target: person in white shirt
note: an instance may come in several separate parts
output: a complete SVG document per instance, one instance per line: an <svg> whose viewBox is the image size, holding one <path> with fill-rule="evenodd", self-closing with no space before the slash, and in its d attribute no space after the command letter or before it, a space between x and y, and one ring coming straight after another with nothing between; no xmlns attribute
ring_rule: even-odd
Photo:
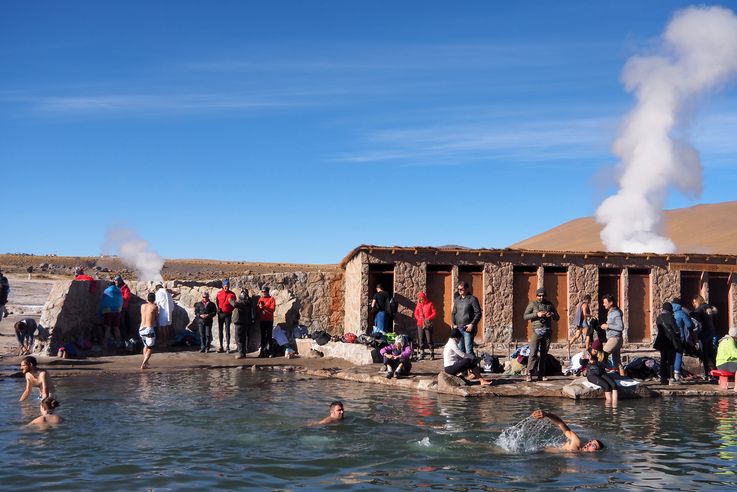
<svg viewBox="0 0 737 492"><path fill-rule="evenodd" d="M480 374L480 370L474 356L465 352L459 348L459 341L463 338L459 329L455 328L450 331L450 336L443 350L443 358L444 372L450 375L457 376L464 374L468 371L470 371L468 378L471 380L478 379L482 386L491 385L492 381L484 379Z"/></svg>

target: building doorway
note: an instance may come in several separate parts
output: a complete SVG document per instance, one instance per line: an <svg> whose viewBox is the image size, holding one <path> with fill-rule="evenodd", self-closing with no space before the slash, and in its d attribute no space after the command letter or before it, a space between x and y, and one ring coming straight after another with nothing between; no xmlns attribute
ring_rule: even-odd
<svg viewBox="0 0 737 492"><path fill-rule="evenodd" d="M376 312L372 311L370 307L372 299L376 293L376 287L381 283L382 289L391 295L393 294L394 272L394 264L369 264L368 287L369 299L364 302L369 302L368 317L368 321L369 333L374 329ZM387 316L386 323L387 330L391 330L394 321Z"/></svg>
<svg viewBox="0 0 737 492"><path fill-rule="evenodd" d="M709 298L708 302L716 308L718 312L713 318L715 334L719 340L729 332L729 304L730 274L726 273L710 273L708 282L709 288Z"/></svg>
<svg viewBox="0 0 737 492"><path fill-rule="evenodd" d="M470 287L471 293L478 299L482 312L482 316L478 326L479 328L475 336L475 343L483 343L484 339L484 323L485 315L484 308L483 271L483 266L459 266L458 280L467 282Z"/></svg>
<svg viewBox="0 0 737 492"><path fill-rule="evenodd" d="M683 306L688 309L692 309L691 300L695 297L701 294L702 272L685 271L681 271L680 294ZM666 299L667 303L673 299Z"/></svg>
<svg viewBox="0 0 737 492"><path fill-rule="evenodd" d="M433 302L437 312L436 317L433 323L433 340L436 345L443 344L448 340L452 322L453 288L452 281L451 266L427 265L427 296L429 301Z"/></svg>
<svg viewBox="0 0 737 492"><path fill-rule="evenodd" d="M546 299L554 305L560 317L558 321L553 320L551 327L551 336L553 342L566 342L569 336L568 297L567 269L563 268L557 268L545 267L544 280L544 286L546 293Z"/></svg>
<svg viewBox="0 0 737 492"><path fill-rule="evenodd" d="M538 279L537 274L537 267L532 266L528 267L514 267L513 274L513 323L512 336L514 341L525 341L529 340L531 328L531 323L523 319L525 309L531 300L535 298L535 292L537 288Z"/></svg>
<svg viewBox="0 0 737 492"><path fill-rule="evenodd" d="M609 294L615 296L617 306L621 308L621 277L622 271L619 269L599 269L599 282L598 297L599 301L598 312L598 318L601 323L606 323L607 316L607 312L603 307L601 299L604 295Z"/></svg>
<svg viewBox="0 0 737 492"><path fill-rule="evenodd" d="M628 340L631 342L642 342L651 339L651 315L650 276L649 271L644 269L629 269L628 274Z"/></svg>

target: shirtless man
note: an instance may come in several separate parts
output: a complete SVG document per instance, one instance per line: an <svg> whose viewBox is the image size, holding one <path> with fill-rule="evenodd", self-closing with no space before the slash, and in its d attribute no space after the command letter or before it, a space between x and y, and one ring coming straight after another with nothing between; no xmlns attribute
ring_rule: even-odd
<svg viewBox="0 0 737 492"><path fill-rule="evenodd" d="M329 415L317 423L312 425L326 425L341 422L344 418L344 407L342 401L333 401L330 406L330 411Z"/></svg>
<svg viewBox="0 0 737 492"><path fill-rule="evenodd" d="M41 399L45 399L54 393L54 387L48 372L37 368L37 362L35 357L31 356L27 356L20 362L20 369L26 379L26 387L18 401L23 401L27 399L33 387L38 387L40 392Z"/></svg>
<svg viewBox="0 0 737 492"><path fill-rule="evenodd" d="M152 349L156 340L156 328L159 318L159 309L156 301L156 297L154 293L149 293L147 297L147 302L141 306L141 324L139 330L139 334L144 345L143 352L144 357L141 366L141 370L149 368L148 362L152 354Z"/></svg>
<svg viewBox="0 0 737 492"><path fill-rule="evenodd" d="M546 451L557 452L561 451L584 452L594 452L603 449L604 445L600 440L594 439L583 445L579 436L574 432L557 416L553 414L545 412L539 409L532 413L532 418L539 419L547 418L552 422L563 432L568 441L565 445L559 448L546 448Z"/></svg>

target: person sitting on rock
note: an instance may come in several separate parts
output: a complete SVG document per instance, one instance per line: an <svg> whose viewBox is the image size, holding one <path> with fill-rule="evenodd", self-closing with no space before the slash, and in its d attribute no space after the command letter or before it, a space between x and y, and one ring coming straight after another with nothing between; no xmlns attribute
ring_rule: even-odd
<svg viewBox="0 0 737 492"><path fill-rule="evenodd" d="M718 345L716 359L717 369L732 372L737 372L737 327L731 327L727 335L720 340Z"/></svg>
<svg viewBox="0 0 737 492"><path fill-rule="evenodd" d="M479 379L481 386L491 385L492 381L484 379L480 374L480 370L474 356L460 349L459 343L463 335L456 327L450 331L450 336L444 348L443 354L444 370L445 373L453 376L460 376L465 374L470 371L469 379Z"/></svg>
<svg viewBox="0 0 737 492"><path fill-rule="evenodd" d="M394 344L387 345L380 350L380 354L383 358L383 362L387 368L386 376L389 380L396 375L398 378L409 375L411 368L411 361L412 349L405 336L398 336Z"/></svg>
<svg viewBox="0 0 737 492"><path fill-rule="evenodd" d="M272 331L272 339L270 344L271 350L269 357L278 357L285 356L290 348L290 352L294 353L295 351L296 344L290 335L290 330L286 330L280 325L275 325Z"/></svg>
<svg viewBox="0 0 737 492"><path fill-rule="evenodd" d="M603 389L605 396L605 404L608 405L616 406L618 401L618 391L615 381L607 373L603 363L605 355L603 351L603 345L601 341L597 339L592 344L590 351L587 369L587 379L589 382L599 386Z"/></svg>

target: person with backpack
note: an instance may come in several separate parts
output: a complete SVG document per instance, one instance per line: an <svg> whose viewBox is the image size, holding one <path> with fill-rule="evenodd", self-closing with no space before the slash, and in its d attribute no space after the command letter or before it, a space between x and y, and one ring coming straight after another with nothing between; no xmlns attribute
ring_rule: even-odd
<svg viewBox="0 0 737 492"><path fill-rule="evenodd" d="M691 331L694 325L689 316L683 311L681 299L678 297L674 297L671 302L674 317L682 344L682 349L675 354L674 373L674 378L677 382L682 380L681 372L683 356L691 343Z"/></svg>
<svg viewBox="0 0 737 492"><path fill-rule="evenodd" d="M460 349L471 356L475 357L474 348L474 340L482 313L478 299L469 292L468 282L462 281L457 284L457 291L454 295L454 301L452 311L452 321L453 327L458 329L462 333L462 338L459 345Z"/></svg>
<svg viewBox="0 0 737 492"><path fill-rule="evenodd" d="M670 380L674 380L674 368L675 356L677 352L683 352L683 348L678 329L673 313L673 308L670 302L663 302L661 314L656 318L657 334L652 347L660 352L660 384L669 384Z"/></svg>
<svg viewBox="0 0 737 492"><path fill-rule="evenodd" d="M418 347L421 351L420 360L426 359L426 348L430 349L430 359L434 360L435 356L433 338L433 321L437 314L434 304L429 300L424 292L420 292L418 296L418 302L414 311L414 315L417 324L418 342Z"/></svg>
<svg viewBox="0 0 737 492"><path fill-rule="evenodd" d="M550 301L545 298L546 293L544 288L539 288L536 292L536 299L531 301L526 308L523 317L524 320L532 322L532 333L529 343L530 353L527 366L527 382L531 382L533 373L537 373L537 380L547 380L545 373L545 368L547 360L547 356L551 341L551 337L552 321L561 319L555 307Z"/></svg>
<svg viewBox="0 0 737 492"><path fill-rule="evenodd" d="M716 367L716 357L713 340L715 335L715 330L713 321L713 317L717 314L717 309L707 303L701 295L697 295L692 298L692 305L694 309L691 313L691 317L700 323L701 328L698 334L698 338L701 346L701 359L704 370L704 379L708 381L713 379L709 372Z"/></svg>

